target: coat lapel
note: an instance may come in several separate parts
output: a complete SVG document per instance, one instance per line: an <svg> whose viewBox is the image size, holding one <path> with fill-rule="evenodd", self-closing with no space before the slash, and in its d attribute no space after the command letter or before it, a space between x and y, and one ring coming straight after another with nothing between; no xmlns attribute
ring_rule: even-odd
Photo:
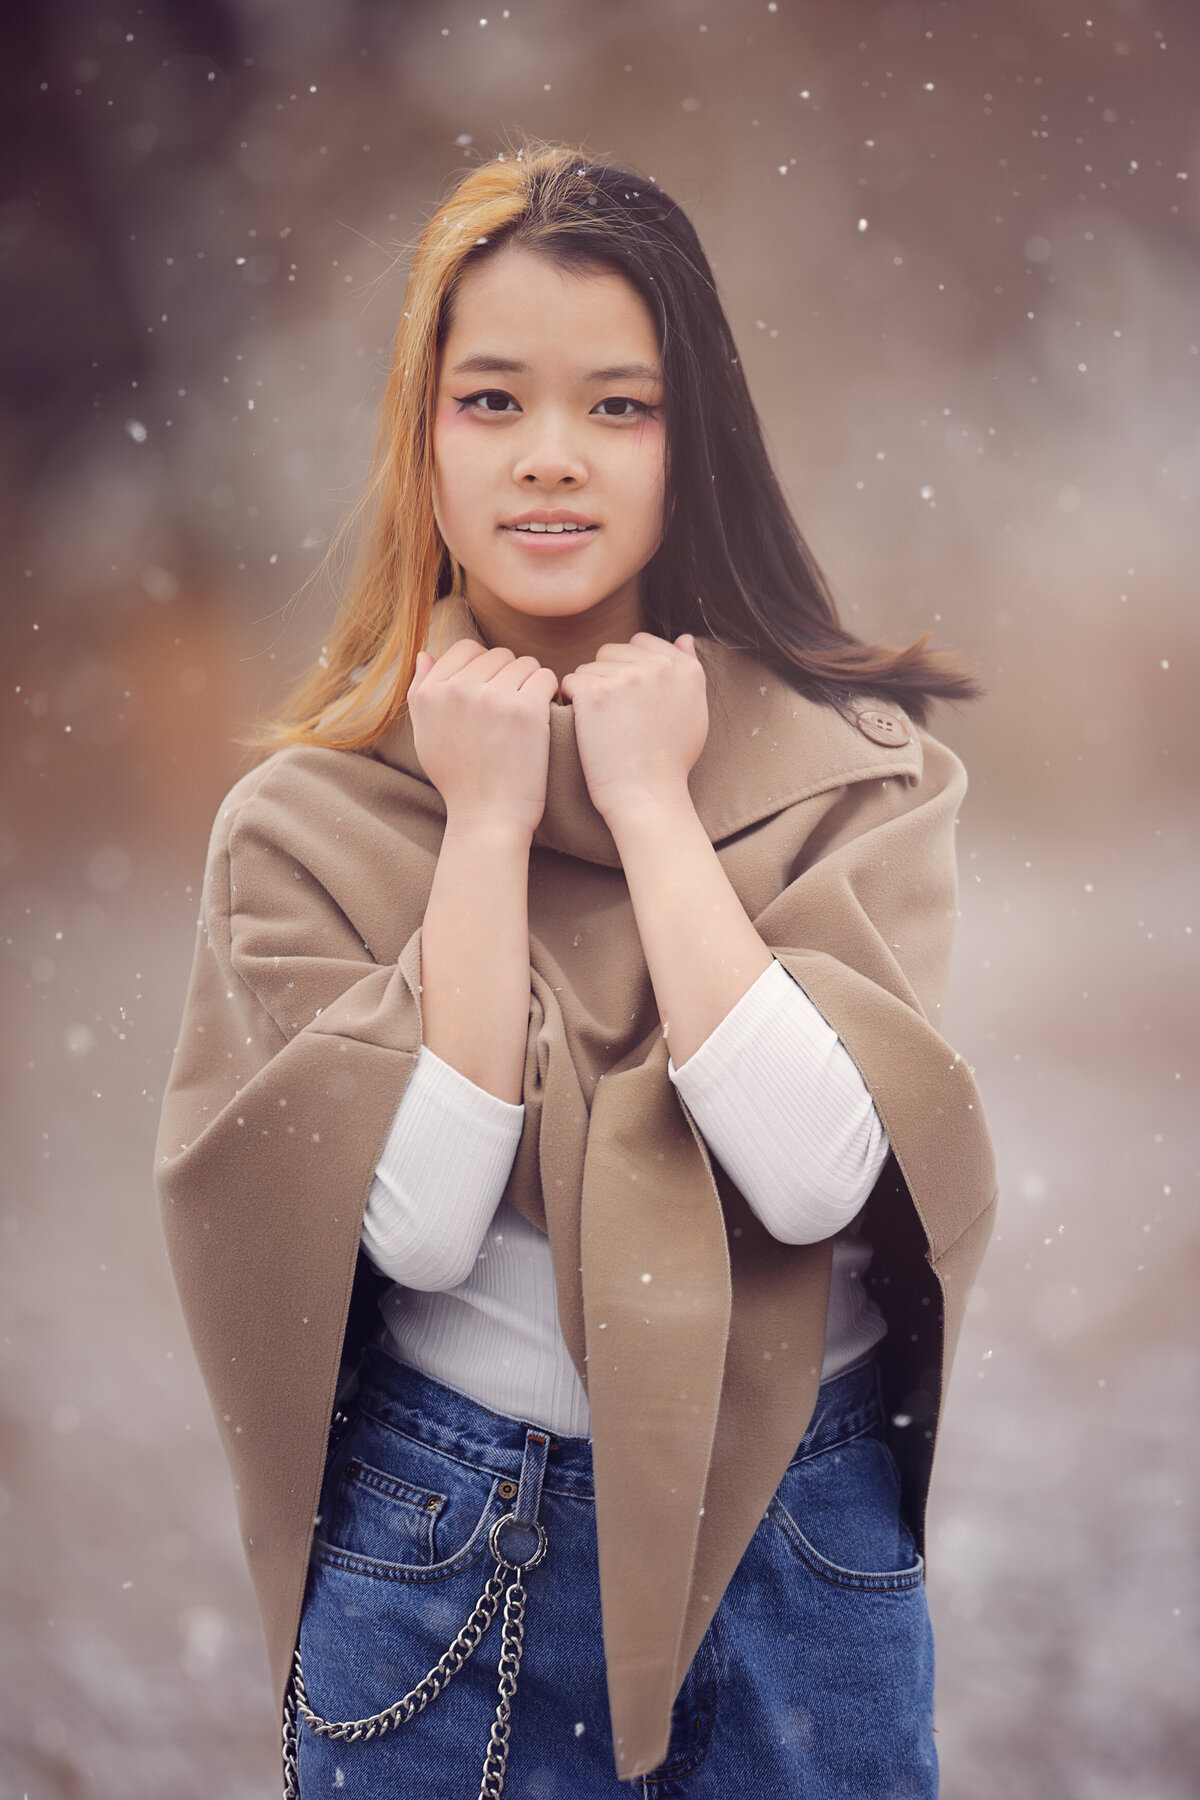
<svg viewBox="0 0 1200 1800"><path fill-rule="evenodd" d="M917 732L903 745L882 745L855 728L830 707L805 698L753 655L702 637L695 642L707 676L710 731L688 781L695 810L714 845L790 806L845 783L879 776L919 782L923 767L923 747ZM551 735L546 805L532 844L606 867L620 868L620 858L608 827L592 803L576 742L573 705L555 703L550 706ZM435 603L425 648L438 655L463 636L482 642L470 611L462 601L447 597ZM407 712L377 742L370 753L425 782Z"/></svg>

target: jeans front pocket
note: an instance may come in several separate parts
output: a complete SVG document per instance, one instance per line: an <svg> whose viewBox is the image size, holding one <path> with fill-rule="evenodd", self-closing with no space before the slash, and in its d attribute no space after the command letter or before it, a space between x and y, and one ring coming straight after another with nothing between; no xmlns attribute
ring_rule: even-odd
<svg viewBox="0 0 1200 1800"><path fill-rule="evenodd" d="M342 1788L356 1800L419 1792L437 1800L479 1792L480 1769L497 1712L499 1661L509 1617L489 1540L492 1527L519 1504L520 1482L540 1445L542 1461L528 1491L531 1506L539 1496L547 1438L530 1432L523 1464L515 1461L512 1442L491 1444L483 1431L457 1433L413 1407L360 1404L329 1454L298 1635L305 1697L298 1706L297 1758L303 1796ZM503 1553L519 1553L506 1537Z"/></svg>
<svg viewBox="0 0 1200 1800"><path fill-rule="evenodd" d="M436 1519L446 1506L446 1496L427 1489L420 1489L353 1456L346 1464L337 1487L333 1515L328 1530L321 1533L327 1543L338 1548L377 1561L428 1566L436 1560L434 1528Z"/></svg>
<svg viewBox="0 0 1200 1800"><path fill-rule="evenodd" d="M923 1582L924 1563L901 1513L899 1478L895 1463L880 1428L873 1425L790 1463L767 1512L796 1553L816 1575L837 1586L877 1592L915 1588Z"/></svg>
<svg viewBox="0 0 1200 1800"><path fill-rule="evenodd" d="M322 1719L338 1722L369 1721L407 1695L417 1695L430 1672L437 1669L472 1617L494 1567L487 1542L491 1525L511 1508L498 1477L451 1463L440 1493L423 1467L425 1448L401 1438L395 1459L409 1463L410 1447L421 1453L404 1477L366 1461L362 1443L337 1472L329 1529L336 1543L318 1534L314 1541L300 1623L300 1645L307 1702ZM384 1732L365 1731L360 1740L320 1734L301 1719L298 1742L300 1792L307 1797L342 1787L355 1800L419 1792L434 1797L477 1791L480 1764L495 1706L496 1664L502 1626L491 1622L477 1661L467 1659L443 1695L433 1683L429 1705ZM445 1544L436 1536L443 1520L448 1524ZM437 1501L438 1514L421 1501Z"/></svg>
<svg viewBox="0 0 1200 1800"><path fill-rule="evenodd" d="M506 1511L505 1495L512 1484L503 1484L490 1472L455 1460L364 1412L358 1414L331 1457L325 1480L321 1512L314 1544L314 1559L329 1566L388 1580L429 1580L456 1573L485 1554L490 1525Z"/></svg>

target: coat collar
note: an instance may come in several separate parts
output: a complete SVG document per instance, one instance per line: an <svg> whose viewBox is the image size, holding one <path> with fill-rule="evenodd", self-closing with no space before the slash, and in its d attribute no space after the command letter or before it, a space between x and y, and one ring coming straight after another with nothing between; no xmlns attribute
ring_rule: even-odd
<svg viewBox="0 0 1200 1800"><path fill-rule="evenodd" d="M881 744L831 706L809 699L753 654L698 636L695 644L707 678L710 732L688 779L693 804L711 842L715 844L785 808L828 789L877 776L919 781L924 763L920 729L893 704L887 709L905 727L907 742ZM608 826L591 801L577 745L573 704L555 702L549 708L551 731L546 804L532 844L606 867L621 868L620 857ZM464 636L483 642L470 610L462 599L447 597L435 602L425 646L435 657ZM417 756L411 722L407 711L373 745L369 754L430 786ZM855 700L854 712L861 712L867 703ZM863 714L876 721L878 708Z"/></svg>

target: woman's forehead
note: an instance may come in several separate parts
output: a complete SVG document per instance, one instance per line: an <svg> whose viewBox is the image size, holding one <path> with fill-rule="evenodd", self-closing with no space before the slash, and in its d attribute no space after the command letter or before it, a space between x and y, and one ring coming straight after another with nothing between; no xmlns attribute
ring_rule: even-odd
<svg viewBox="0 0 1200 1800"><path fill-rule="evenodd" d="M656 328L649 308L628 277L608 268L562 269L526 249L506 249L467 270L457 288L443 350L443 367L451 374L488 373L534 374L551 368L580 380L654 379L660 368Z"/></svg>

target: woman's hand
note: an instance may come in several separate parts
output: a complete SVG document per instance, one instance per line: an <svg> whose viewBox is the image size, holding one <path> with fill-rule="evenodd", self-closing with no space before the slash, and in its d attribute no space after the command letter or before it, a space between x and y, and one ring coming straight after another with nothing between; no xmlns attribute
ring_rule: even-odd
<svg viewBox="0 0 1200 1800"><path fill-rule="evenodd" d="M573 704L577 746L593 804L610 825L625 811L647 802L672 804L688 799L687 776L702 751L708 732L706 680L691 634L683 634L673 643L642 630L625 643L603 644L593 660L563 677L560 691Z"/></svg>
<svg viewBox="0 0 1200 1800"><path fill-rule="evenodd" d="M417 754L423 770L445 800L448 821L470 824L505 824L531 839L545 808L550 736L549 708L559 686L554 671L540 665L533 655L518 657L505 646L486 648L466 637L449 646L438 659L422 649L407 696Z"/></svg>

